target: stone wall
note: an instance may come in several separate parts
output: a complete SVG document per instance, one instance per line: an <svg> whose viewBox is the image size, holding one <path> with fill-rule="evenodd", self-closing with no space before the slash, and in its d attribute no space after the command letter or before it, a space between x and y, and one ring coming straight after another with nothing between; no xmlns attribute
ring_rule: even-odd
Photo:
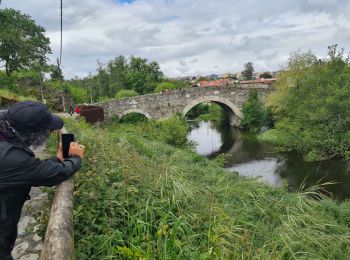
<svg viewBox="0 0 350 260"><path fill-rule="evenodd" d="M197 87L171 91L163 93L138 96L117 100L108 101L94 104L94 105L104 107L105 119L110 119L114 114L120 118L126 114L134 112L142 114L148 118L161 119L171 117L173 114L178 113L185 115L188 111L199 103L208 102L214 102L222 106L228 114L232 125L237 125L241 116L241 110L243 103L247 100L250 91L254 89L258 91L259 95L263 98L274 89L272 85L262 84L255 84L254 86L244 87L240 85L233 85L226 87Z"/></svg>

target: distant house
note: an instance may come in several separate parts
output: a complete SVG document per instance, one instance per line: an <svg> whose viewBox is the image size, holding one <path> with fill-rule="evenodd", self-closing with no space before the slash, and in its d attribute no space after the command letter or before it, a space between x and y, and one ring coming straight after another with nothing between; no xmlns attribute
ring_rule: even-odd
<svg viewBox="0 0 350 260"><path fill-rule="evenodd" d="M228 78L234 78L234 74L230 73L224 73L221 77L225 79Z"/></svg>
<svg viewBox="0 0 350 260"><path fill-rule="evenodd" d="M244 78L244 77L241 72L236 72L238 73L234 73L233 76L235 78L239 80L243 80Z"/></svg>

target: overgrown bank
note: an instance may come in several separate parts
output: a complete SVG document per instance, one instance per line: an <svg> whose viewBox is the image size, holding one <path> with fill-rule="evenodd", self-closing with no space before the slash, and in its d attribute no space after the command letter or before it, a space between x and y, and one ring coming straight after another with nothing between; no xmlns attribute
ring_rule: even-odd
<svg viewBox="0 0 350 260"><path fill-rule="evenodd" d="M271 188L254 180L247 179L225 172L218 161L210 161L186 149L177 149L158 140L159 126L151 124L128 125L104 127L98 126L92 128L82 122L68 122L67 127L77 135L79 141L87 145L87 155L82 169L76 177L75 200L75 240L78 259L136 258L177 259L255 258L259 259L306 258L346 259L350 250L350 202L338 205L327 199L319 202L307 198L305 194L298 193L290 194L281 188Z"/></svg>
<svg viewBox="0 0 350 260"><path fill-rule="evenodd" d="M281 74L278 80L275 93L270 96L268 100L268 104L272 110L275 121L275 129L263 135L263 140L272 142L282 146L288 149L295 150L302 154L306 160L312 161L333 158L350 158L350 58L345 54L343 48L339 51L336 45L329 47L328 57L324 59L318 59L315 55L310 52L305 53L297 52L292 54L288 63L288 70Z"/></svg>

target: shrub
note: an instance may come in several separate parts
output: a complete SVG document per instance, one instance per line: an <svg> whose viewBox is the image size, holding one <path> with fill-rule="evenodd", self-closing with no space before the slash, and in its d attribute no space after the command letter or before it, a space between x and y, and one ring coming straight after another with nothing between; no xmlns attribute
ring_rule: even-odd
<svg viewBox="0 0 350 260"><path fill-rule="evenodd" d="M137 92L133 90L129 90L123 89L124 90L120 90L115 96L116 99L124 99L122 98L137 96L138 94Z"/></svg>
<svg viewBox="0 0 350 260"><path fill-rule="evenodd" d="M243 129L250 130L255 130L267 125L268 117L268 113L263 104L259 99L257 91L251 91L248 99L244 104L242 109L243 117L241 122L241 126Z"/></svg>
<svg viewBox="0 0 350 260"><path fill-rule="evenodd" d="M168 144L178 147L185 147L189 144L187 139L187 135L189 130L189 127L186 121L178 116L173 116L172 118L163 120L158 123L160 129L159 130L159 140L160 140Z"/></svg>
<svg viewBox="0 0 350 260"><path fill-rule="evenodd" d="M126 115L125 115L120 119L120 123L133 123L140 122L148 120L147 119L143 114L137 113L130 113Z"/></svg>
<svg viewBox="0 0 350 260"><path fill-rule="evenodd" d="M163 82L158 84L154 91L156 93L158 93L162 91L173 90L177 88L175 84L170 82Z"/></svg>

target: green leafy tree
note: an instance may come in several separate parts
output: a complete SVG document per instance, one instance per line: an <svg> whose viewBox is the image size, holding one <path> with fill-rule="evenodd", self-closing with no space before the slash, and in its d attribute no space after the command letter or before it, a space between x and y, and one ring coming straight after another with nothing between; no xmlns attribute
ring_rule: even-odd
<svg viewBox="0 0 350 260"><path fill-rule="evenodd" d="M160 69L158 62L148 62L147 59L131 56L129 60L123 56L119 56L105 64L98 62L97 75L90 75L82 79L78 79L74 80L74 85L79 86L83 86L89 89L90 100L94 101L98 100L100 101L114 98L117 93L124 89L133 90L139 94L152 93L158 84L164 81L164 76Z"/></svg>
<svg viewBox="0 0 350 260"><path fill-rule="evenodd" d="M125 89L126 84L125 79L127 68L127 61L124 56L118 56L118 57L108 63L109 76L110 88L111 95L113 96L119 91L122 89Z"/></svg>
<svg viewBox="0 0 350 260"><path fill-rule="evenodd" d="M270 79L268 78L273 78L273 77L269 72L265 72L261 74L260 77L261 78Z"/></svg>
<svg viewBox="0 0 350 260"><path fill-rule="evenodd" d="M29 16L13 9L0 9L0 61L4 61L7 75L9 75L16 70L28 67L35 62L41 64L45 64L47 60L46 55L51 52L49 45L49 39L45 35L45 29L41 26L37 25Z"/></svg>
<svg viewBox="0 0 350 260"><path fill-rule="evenodd" d="M50 76L52 80L62 81L64 78L63 73L60 67L57 65L55 65L53 64L49 66L49 70Z"/></svg>
<svg viewBox="0 0 350 260"><path fill-rule="evenodd" d="M84 103L88 101L88 94L86 89L84 88L79 87L71 85L70 85L68 89L69 93L72 98L74 103L77 104L79 104Z"/></svg>
<svg viewBox="0 0 350 260"><path fill-rule="evenodd" d="M241 126L243 129L250 130L255 130L267 125L267 112L263 104L259 99L257 91L251 91L248 99L244 104L242 109L243 117L241 122Z"/></svg>
<svg viewBox="0 0 350 260"><path fill-rule="evenodd" d="M244 76L246 80L251 80L253 79L254 67L253 63L252 62L248 62L244 64L244 70L242 71L242 75Z"/></svg>
<svg viewBox="0 0 350 260"><path fill-rule="evenodd" d="M141 94L149 93L153 92L157 84L161 82L164 76L160 69L159 64L155 62L148 63L147 59L131 56L130 59L126 76L126 84L128 89L132 89Z"/></svg>
<svg viewBox="0 0 350 260"><path fill-rule="evenodd" d="M101 64L98 60L98 71L97 80L101 95L106 97L110 96L110 88L108 71L106 71L103 67L102 62Z"/></svg>
<svg viewBox="0 0 350 260"><path fill-rule="evenodd" d="M339 51L336 45L329 47L328 58L319 60L310 52L305 53L297 52L292 54L289 60L289 70L281 74L278 81L276 92L269 97L268 103L272 108L275 115L276 121L275 131L277 136L283 136L278 142L292 149L295 149L300 152L309 160L318 160L327 158L340 157L350 158L350 67L349 58L345 57L343 48Z"/></svg>

